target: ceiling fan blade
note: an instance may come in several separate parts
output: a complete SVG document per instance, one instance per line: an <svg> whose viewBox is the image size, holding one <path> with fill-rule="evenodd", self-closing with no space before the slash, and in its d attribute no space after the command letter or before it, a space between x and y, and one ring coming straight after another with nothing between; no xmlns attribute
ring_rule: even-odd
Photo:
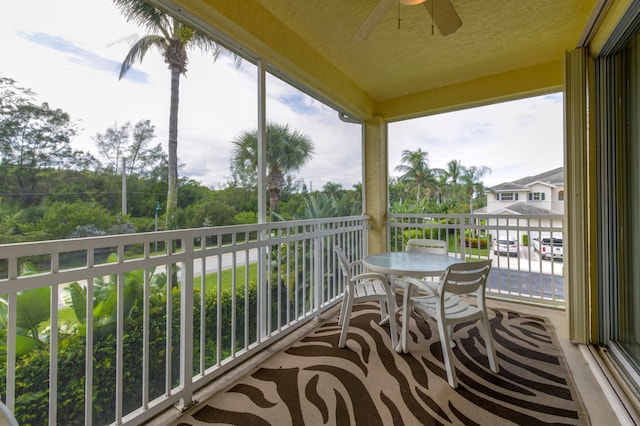
<svg viewBox="0 0 640 426"><path fill-rule="evenodd" d="M455 32L462 24L461 20L450 0L426 0L423 4L431 16L435 24L443 36L446 36Z"/></svg>
<svg viewBox="0 0 640 426"><path fill-rule="evenodd" d="M366 39L371 33L376 25L394 3L396 3L396 0L380 0L372 11L361 25L358 30L353 37L353 41L362 41Z"/></svg>

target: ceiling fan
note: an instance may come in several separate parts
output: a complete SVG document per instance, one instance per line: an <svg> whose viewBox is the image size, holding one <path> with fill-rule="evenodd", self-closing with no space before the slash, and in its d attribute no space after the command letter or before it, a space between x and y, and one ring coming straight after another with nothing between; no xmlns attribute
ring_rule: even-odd
<svg viewBox="0 0 640 426"><path fill-rule="evenodd" d="M391 6L397 2L403 5L414 5L423 4L431 16L434 23L438 28L443 37L453 33L463 24L461 20L450 0L379 0L379 2L361 25L353 38L354 41L363 41L369 36L377 24L387 12Z"/></svg>

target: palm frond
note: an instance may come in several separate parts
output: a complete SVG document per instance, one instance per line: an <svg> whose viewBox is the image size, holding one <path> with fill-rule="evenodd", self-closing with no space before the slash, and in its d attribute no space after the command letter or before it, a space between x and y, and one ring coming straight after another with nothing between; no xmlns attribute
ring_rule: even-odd
<svg viewBox="0 0 640 426"><path fill-rule="evenodd" d="M119 79L122 79L132 66L137 62L141 63L149 49L152 47L157 47L162 52L166 44L166 40L164 37L157 35L148 35L141 38L134 43L127 54L121 66L119 77Z"/></svg>
<svg viewBox="0 0 640 426"><path fill-rule="evenodd" d="M151 32L164 32L167 28L171 28L171 18L167 15L154 7L143 0L114 0L115 5L125 17L127 21L135 23Z"/></svg>

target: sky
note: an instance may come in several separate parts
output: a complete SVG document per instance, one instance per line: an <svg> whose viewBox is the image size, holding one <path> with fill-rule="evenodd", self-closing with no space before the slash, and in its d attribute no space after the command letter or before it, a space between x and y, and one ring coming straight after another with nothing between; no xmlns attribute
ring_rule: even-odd
<svg viewBox="0 0 640 426"><path fill-rule="evenodd" d="M142 64L135 65L123 80L118 80L120 65L131 45L144 32L125 20L110 0L23 0L5 2L0 19L0 40L3 45L0 60L0 75L16 80L18 86L34 91L39 101L68 112L80 130L71 144L74 148L90 152L98 157L94 136L113 126L148 119L156 126L156 138L151 145L159 143L166 149L169 107L170 73L160 54L155 51L149 52ZM389 154L390 174L394 175L403 151L421 149L429 153L429 167L445 168L448 161L458 159L465 166L487 166L492 172L484 177L484 184L489 187L563 166L562 95L555 94L389 124ZM178 153L181 176L187 176L213 188L221 188L230 178L231 141L244 131L254 130L257 126L256 67L245 61L238 69L230 56L222 56L215 62L207 55L192 50L189 55L188 72L181 78ZM313 189L318 189L327 182L337 182L347 189L362 181L361 125L340 122L336 111L270 75L267 79L267 121L290 125L291 130L308 134L317 148L311 162L295 174Z"/></svg>

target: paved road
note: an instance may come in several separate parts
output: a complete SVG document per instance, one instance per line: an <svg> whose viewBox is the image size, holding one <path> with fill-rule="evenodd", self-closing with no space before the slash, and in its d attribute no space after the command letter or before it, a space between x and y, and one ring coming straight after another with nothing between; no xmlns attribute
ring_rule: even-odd
<svg viewBox="0 0 640 426"><path fill-rule="evenodd" d="M206 274L218 271L218 260L216 256L206 258ZM233 257L231 253L221 255L221 269L224 270L231 268L233 265ZM59 287L58 304L60 309L66 307L63 298L64 290L69 284L61 284ZM246 255L246 251L236 252L235 261L238 266L245 264ZM257 261L258 253L258 249L249 250L249 263L254 263ZM194 261L194 276L200 276L202 269L202 262L198 261ZM160 265L155 271L159 273L166 271L166 267ZM82 286L86 286L86 280L77 281Z"/></svg>
<svg viewBox="0 0 640 426"><path fill-rule="evenodd" d="M210 273L218 271L218 263L217 256L206 258L206 272ZM231 253L221 255L221 266L222 270L230 269L233 265L233 257ZM246 251L236 252L235 259L236 265L242 265L245 263L246 255ZM258 256L258 249L249 250L249 263L256 263ZM194 275L196 276L200 274L202 269L202 262L196 261L194 264Z"/></svg>
<svg viewBox="0 0 640 426"><path fill-rule="evenodd" d="M547 260L540 260L538 254L521 247L518 257L501 255L497 256L491 252L490 256L493 260L493 268L489 278L489 288L515 293L530 294L535 297L540 297L541 292L545 298L552 298L554 294L556 298L564 299L564 292L563 263L558 260L554 262ZM216 272L218 268L218 261L216 257L208 257L206 263L206 273ZM231 254L222 255L221 263L222 271L233 266L233 258ZM245 263L246 255L245 251L236 252L235 261L238 266ZM258 249L249 250L249 264L257 261ZM198 261L194 265L194 275L198 276L201 272L202 263ZM62 288L60 288L59 297L60 308L64 307L62 299Z"/></svg>
<svg viewBox="0 0 640 426"><path fill-rule="evenodd" d="M494 255L492 251L489 257L493 259L493 268L490 274L488 288L534 296L564 300L564 284L563 269L564 265L561 259L555 260L542 260L538 254L526 247L520 247L518 256Z"/></svg>

